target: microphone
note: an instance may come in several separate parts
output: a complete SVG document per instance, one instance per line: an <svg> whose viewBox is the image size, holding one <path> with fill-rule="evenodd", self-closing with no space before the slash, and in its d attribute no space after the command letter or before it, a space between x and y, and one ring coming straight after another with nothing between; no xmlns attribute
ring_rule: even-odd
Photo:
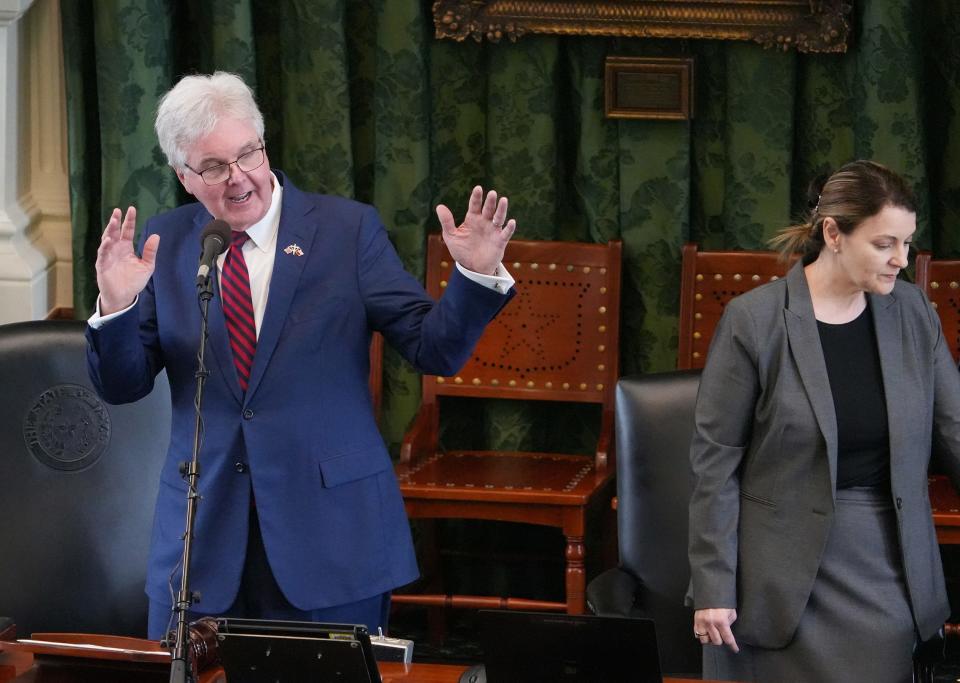
<svg viewBox="0 0 960 683"><path fill-rule="evenodd" d="M196 286L203 286L208 279L210 271L213 269L216 258L225 251L231 240L231 229L229 224L221 219L214 219L205 226L201 235L202 252L196 278Z"/></svg>

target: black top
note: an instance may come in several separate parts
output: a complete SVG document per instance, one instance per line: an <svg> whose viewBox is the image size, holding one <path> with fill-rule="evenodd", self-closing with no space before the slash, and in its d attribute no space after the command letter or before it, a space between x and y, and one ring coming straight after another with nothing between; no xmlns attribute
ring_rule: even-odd
<svg viewBox="0 0 960 683"><path fill-rule="evenodd" d="M838 441L837 489L859 486L889 486L889 439L888 420L880 361L872 315L869 306L852 322L836 325L821 322L817 323L836 413Z"/></svg>

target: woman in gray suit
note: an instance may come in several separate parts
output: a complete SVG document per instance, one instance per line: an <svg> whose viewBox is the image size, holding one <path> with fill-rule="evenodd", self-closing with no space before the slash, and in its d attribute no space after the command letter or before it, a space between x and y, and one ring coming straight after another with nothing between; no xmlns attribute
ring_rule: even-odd
<svg viewBox="0 0 960 683"><path fill-rule="evenodd" d="M775 242L785 257L798 252L802 256L786 277L731 300L718 326L700 383L691 458L695 481L690 510L691 603L695 610L693 632L704 646L704 678L770 682L909 682L913 646L936 633L949 613L927 487L927 467L932 448L944 450L943 461L957 482L960 469L960 377L944 341L938 317L918 288L896 278L906 264L916 224L916 202L905 180L879 164L861 160L844 166L815 189L808 222L784 230Z"/></svg>

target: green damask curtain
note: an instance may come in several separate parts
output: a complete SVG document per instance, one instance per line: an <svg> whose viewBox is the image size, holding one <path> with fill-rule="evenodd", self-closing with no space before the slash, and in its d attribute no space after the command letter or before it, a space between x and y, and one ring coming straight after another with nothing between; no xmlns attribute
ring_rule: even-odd
<svg viewBox="0 0 960 683"><path fill-rule="evenodd" d="M256 90L266 117L271 160L304 189L349 195L376 204L406 265L421 274L424 234L437 228L431 207L441 201L461 212L469 189L477 182L509 194L520 238L598 241L621 237L626 247L622 341L623 372L664 370L675 366L680 246L691 239L708 248L757 248L801 211L806 183L816 174L856 157L876 158L909 176L921 200L919 245L941 256L960 256L960 5L952 0L856 0L854 47L845 55L804 55L768 51L747 43L532 36L498 45L435 41L427 0L74 0L62 3L67 79L76 312L86 317L97 295L93 267L100 230L112 206L136 204L142 219L185 200L156 145L151 125L156 99L183 73L224 69L241 73ZM606 55L681 55L696 58L696 118L691 122L612 121L602 118L602 65ZM493 404L483 412L454 411L470 432L485 431L494 443L531 447L558 446L577 451L591 440L591 415L532 406L520 411ZM387 353L384 435L396 444L415 409L419 392L417 377L395 355ZM575 434L558 437L552 424L573 423Z"/></svg>

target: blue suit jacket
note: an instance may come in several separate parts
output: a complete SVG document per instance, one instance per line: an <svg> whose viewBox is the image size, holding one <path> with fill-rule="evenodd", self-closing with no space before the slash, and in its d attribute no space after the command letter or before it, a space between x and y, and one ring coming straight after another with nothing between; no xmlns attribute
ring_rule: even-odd
<svg viewBox="0 0 960 683"><path fill-rule="evenodd" d="M390 459L375 424L368 387L370 330L377 330L423 373L453 375L467 359L484 328L509 298L454 273L440 302L434 301L402 266L373 207L341 198L303 193L277 171L284 188L275 263L247 394L240 393L218 291L210 305L206 365L210 374L204 389L199 505L191 566L191 589L203 593L202 610L211 614L226 610L235 598L243 569L252 485L266 551L277 582L291 603L299 609L316 609L362 599L410 582L418 575L408 524ZM157 499L147 583L150 598L169 602L169 578L181 555L187 488L177 466L192 456L196 359L201 318L194 282L202 229L213 217L198 203L156 216L145 224L143 239L156 232L161 238L154 274L132 310L89 334L88 362L92 381L108 403L133 402L151 391L155 374L166 367L174 406L171 439ZM291 244L299 245L303 255L284 251Z"/></svg>

